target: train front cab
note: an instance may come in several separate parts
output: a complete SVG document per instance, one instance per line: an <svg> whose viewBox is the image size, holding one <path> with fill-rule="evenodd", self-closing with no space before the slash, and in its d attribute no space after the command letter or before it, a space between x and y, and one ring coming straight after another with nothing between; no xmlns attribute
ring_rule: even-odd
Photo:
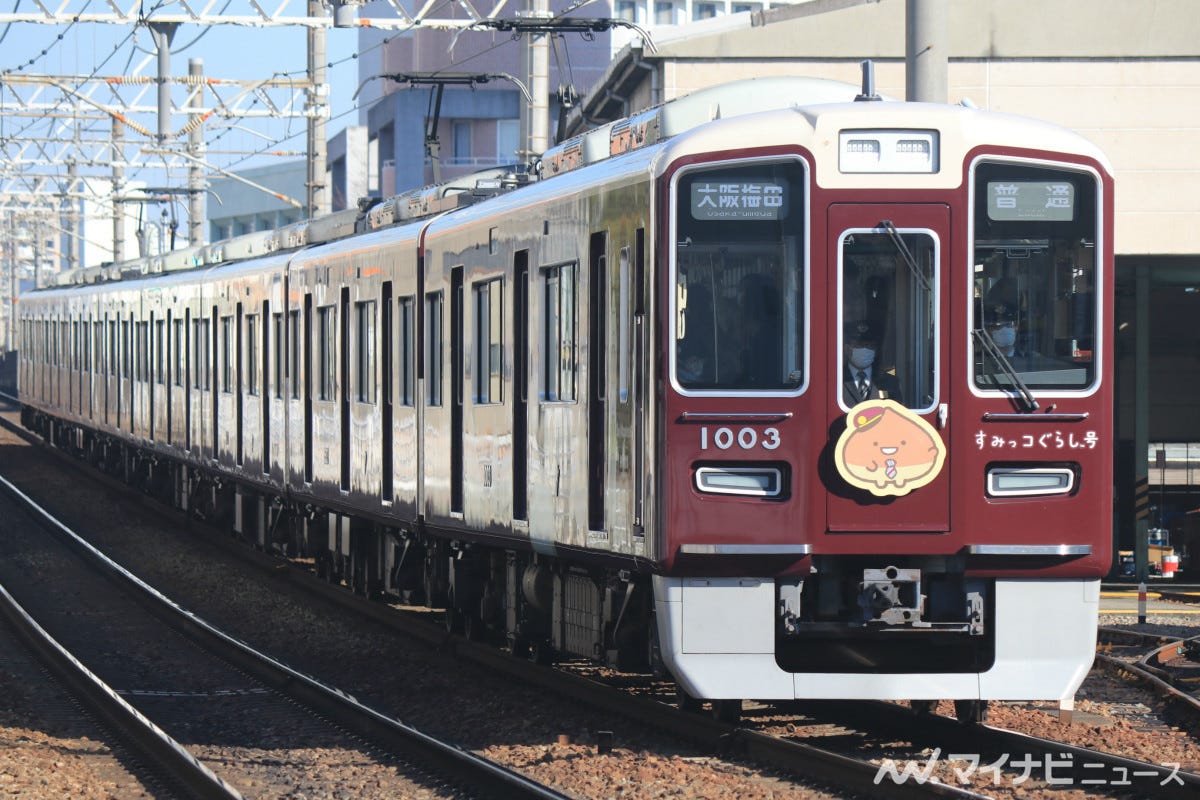
<svg viewBox="0 0 1200 800"><path fill-rule="evenodd" d="M1008 699L1070 701L1093 661L1100 579L1108 570L1112 441L1111 359L1103 333L1111 328L1111 183L1099 154L1060 134L1084 155L1008 147L976 148L952 121L912 132L884 123L882 141L924 140L941 159L926 175L844 174L836 153L812 149L677 160L667 176L671 189L660 263L670 265L662 283L669 385L664 401L663 574L654 578L660 642L665 662L685 692L704 699L856 698L977 701ZM875 328L875 391L862 401L844 365L851 330ZM1014 348L995 323L1002 317L1020 332ZM812 137L838 147L839 131Z"/></svg>

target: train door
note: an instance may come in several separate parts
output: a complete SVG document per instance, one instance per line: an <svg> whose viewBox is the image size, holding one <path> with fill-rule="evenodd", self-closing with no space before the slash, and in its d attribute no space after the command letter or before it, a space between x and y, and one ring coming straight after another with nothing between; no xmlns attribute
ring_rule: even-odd
<svg viewBox="0 0 1200 800"><path fill-rule="evenodd" d="M948 440L949 347L950 207L938 204L836 204L830 207L828 222L829 348L828 403L833 466L825 475L828 486L828 529L831 535L893 531L949 531L950 471L940 469Z"/></svg>

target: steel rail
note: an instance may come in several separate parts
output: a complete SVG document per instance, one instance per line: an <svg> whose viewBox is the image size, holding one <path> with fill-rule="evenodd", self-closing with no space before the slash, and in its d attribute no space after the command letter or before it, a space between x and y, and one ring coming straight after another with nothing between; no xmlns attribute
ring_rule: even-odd
<svg viewBox="0 0 1200 800"><path fill-rule="evenodd" d="M115 730L121 738L151 763L162 768L183 791L198 800L242 800L243 796L214 773L183 746L139 712L67 650L36 622L6 589L0 584L0 615L6 618L26 646L47 669L68 689L78 702Z"/></svg>
<svg viewBox="0 0 1200 800"><path fill-rule="evenodd" d="M456 782L469 785L487 797L517 800L570 800L565 795L480 756L435 738L363 704L341 691L300 672L224 633L195 614L186 610L109 558L53 516L1 475L0 489L22 504L46 527L61 537L72 549L115 580L135 590L135 594L152 611L209 650L274 689L335 720L347 729L402 754L431 770L453 775ZM236 794L221 797L241 797Z"/></svg>

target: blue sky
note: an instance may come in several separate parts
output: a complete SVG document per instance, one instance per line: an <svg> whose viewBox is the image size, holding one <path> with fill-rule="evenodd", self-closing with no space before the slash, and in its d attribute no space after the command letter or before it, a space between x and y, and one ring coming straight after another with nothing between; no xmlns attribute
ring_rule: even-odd
<svg viewBox="0 0 1200 800"><path fill-rule="evenodd" d="M40 75L155 76L158 67L149 30L128 26L78 22L70 27L23 23L0 25L0 69L12 75ZM195 25L180 25L172 41L172 74L187 75L189 58L202 58L206 77L249 80L268 78L280 72L303 78L307 62L304 27L259 28L225 25L205 29ZM210 145L210 162L237 168L293 156L255 156L244 155L266 149L286 153L305 149L305 121L297 119L241 121ZM329 71L331 117L326 134L330 136L358 120L350 99L358 85L358 61L352 57L357 48L358 32L354 29L330 29L327 33L327 61L335 64ZM22 134L43 135L51 130L49 121L10 117L0 127L0 138ZM32 10L31 0L0 0L0 13ZM104 13L108 6L95 0L78 7L73 1L69 6ZM95 100L110 104L115 98L103 88L90 95ZM153 87L146 90L139 103L152 104L156 101ZM185 116L174 116L170 128L176 132L187 122ZM63 96L50 89L40 100L53 103ZM1 86L0 99L11 104L15 95ZM141 124L156 131L154 118L138 117ZM222 123L209 123L210 143ZM23 99L29 97L29 88L18 90ZM234 150L239 154L222 155L218 150ZM130 87L124 88L121 97L131 97ZM173 97L182 97L183 88L177 88ZM10 141L3 153L12 153ZM152 183L157 179L148 175L144 179Z"/></svg>

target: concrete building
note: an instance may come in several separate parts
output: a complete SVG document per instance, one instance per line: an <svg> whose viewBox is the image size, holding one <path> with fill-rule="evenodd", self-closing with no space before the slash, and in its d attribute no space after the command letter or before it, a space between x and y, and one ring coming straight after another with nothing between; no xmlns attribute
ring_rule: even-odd
<svg viewBox="0 0 1200 800"><path fill-rule="evenodd" d="M517 163L521 147L520 112L525 101L521 87L510 81L496 77L474 87L446 86L439 109L434 102L436 89L428 85L409 86L380 76L407 73L468 73L476 75L508 75L522 81L523 43L508 33L481 31L450 32L420 28L400 34L364 28L359 32L361 121L368 129L370 158L379 196L385 196L434 182L433 163L426 157L426 133L435 134L439 152L439 172L443 180L491 167ZM562 97L569 105L574 95L585 93L602 73L611 56L609 33L596 33L590 40L577 33L565 34L549 57L550 115L551 143ZM456 4L443 6L438 18L465 18L466 12ZM598 3L572 16L608 16L608 5ZM390 12L387 3L377 3L362 10L362 16L382 16ZM550 0L550 13L559 15L571 4L570 0ZM428 125L436 117L437 126Z"/></svg>
<svg viewBox="0 0 1200 800"><path fill-rule="evenodd" d="M304 216L303 206L307 176L305 160L295 160L277 164L239 171L238 176L262 187L257 189L233 178L218 176L210 180L208 204L208 237L211 242L255 231L269 230L297 222Z"/></svg>

